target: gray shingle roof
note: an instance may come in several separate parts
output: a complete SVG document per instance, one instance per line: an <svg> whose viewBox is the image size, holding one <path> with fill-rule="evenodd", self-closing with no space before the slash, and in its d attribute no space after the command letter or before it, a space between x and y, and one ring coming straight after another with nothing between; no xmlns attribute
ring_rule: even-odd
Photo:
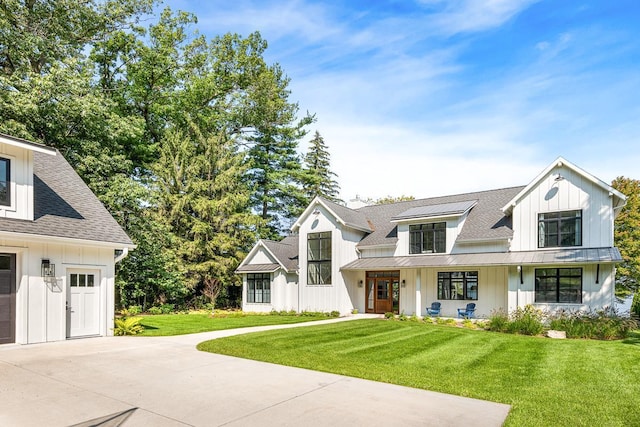
<svg viewBox="0 0 640 427"><path fill-rule="evenodd" d="M511 219L505 216L501 208L520 191L525 187L520 186L509 188L415 200L390 204L366 206L356 210L361 213L372 223L374 231L359 242L358 246L394 245L397 241L397 233L396 224L391 222L391 219L415 208L425 208L443 205L477 201L477 203L470 211L461 232L458 237L457 242L480 240L506 239L512 237Z"/></svg>
<svg viewBox="0 0 640 427"><path fill-rule="evenodd" d="M58 151L55 156L33 151L34 189L34 221L0 218L0 231L103 242L133 246L132 241L98 199Z"/></svg>
<svg viewBox="0 0 640 427"><path fill-rule="evenodd" d="M395 268L440 267L446 266L467 267L486 265L504 266L509 265L534 265L574 263L578 264L591 263L599 263L608 264L621 262L622 258L617 248L613 247L605 248L584 248L511 252L459 254L425 255L393 257L383 257L361 258L343 266L340 270L361 270Z"/></svg>
<svg viewBox="0 0 640 427"><path fill-rule="evenodd" d="M298 235L291 235L278 242L270 240L261 240L265 245L285 268L289 272L298 270Z"/></svg>
<svg viewBox="0 0 640 427"><path fill-rule="evenodd" d="M324 203L348 226L365 231L373 231L370 224L367 220L366 215L362 212L343 206L323 198L319 197L322 201Z"/></svg>

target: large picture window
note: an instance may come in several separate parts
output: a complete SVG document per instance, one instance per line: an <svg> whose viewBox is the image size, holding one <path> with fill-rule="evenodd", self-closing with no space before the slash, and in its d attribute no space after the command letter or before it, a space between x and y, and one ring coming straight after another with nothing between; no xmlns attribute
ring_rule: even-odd
<svg viewBox="0 0 640 427"><path fill-rule="evenodd" d="M410 254L443 253L446 251L446 222L442 222L438 223L434 223L415 225L409 225L410 245Z"/></svg>
<svg viewBox="0 0 640 427"><path fill-rule="evenodd" d="M271 303L271 293L270 291L271 277L270 273L249 273L247 276L247 303Z"/></svg>
<svg viewBox="0 0 640 427"><path fill-rule="evenodd" d="M10 177L10 160L2 158L0 158L0 205L9 206L11 205L11 197L10 190L11 186Z"/></svg>
<svg viewBox="0 0 640 427"><path fill-rule="evenodd" d="M468 271L466 272L438 272L438 299L445 300L478 300L478 271Z"/></svg>
<svg viewBox="0 0 640 427"><path fill-rule="evenodd" d="M582 268L544 268L535 270L535 303L582 303Z"/></svg>
<svg viewBox="0 0 640 427"><path fill-rule="evenodd" d="M331 232L322 232L320 233L310 233L307 235L308 247L308 272L307 285L326 285L331 284Z"/></svg>
<svg viewBox="0 0 640 427"><path fill-rule="evenodd" d="M538 247L541 248L551 247L582 246L582 211L578 210L567 211L546 213L540 213L538 219L539 238Z"/></svg>

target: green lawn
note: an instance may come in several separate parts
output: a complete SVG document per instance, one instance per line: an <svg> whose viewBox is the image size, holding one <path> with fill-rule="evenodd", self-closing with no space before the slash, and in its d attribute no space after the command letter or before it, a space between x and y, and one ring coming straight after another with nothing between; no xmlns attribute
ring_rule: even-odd
<svg viewBox="0 0 640 427"><path fill-rule="evenodd" d="M147 336L164 336L188 334L201 332L268 325L299 323L317 320L326 320L327 316L264 315L233 315L225 317L213 317L208 313L191 313L189 314L177 314L159 315L137 316L141 318L141 324L145 327L144 332L140 335Z"/></svg>
<svg viewBox="0 0 640 427"><path fill-rule="evenodd" d="M621 426L640 425L640 331L623 341L552 340L547 338L512 335L420 323L377 320L361 320L299 329L280 330L237 336L205 342L198 345L200 350L363 378L510 404L512 408L506 424L512 426Z"/></svg>

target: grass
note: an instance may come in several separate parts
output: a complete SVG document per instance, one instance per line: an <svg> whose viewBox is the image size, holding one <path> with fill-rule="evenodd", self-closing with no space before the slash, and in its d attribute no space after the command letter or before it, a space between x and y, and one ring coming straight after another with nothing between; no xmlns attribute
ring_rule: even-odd
<svg viewBox="0 0 640 427"><path fill-rule="evenodd" d="M176 314L141 316L136 316L142 319L141 323L145 330L139 335L146 336L166 336L187 334L211 331L258 326L298 323L319 320L326 320L328 316L320 315L297 316L295 315L261 315L257 314L253 315L235 315L223 317L213 317L208 313L192 313L188 314Z"/></svg>
<svg viewBox="0 0 640 427"><path fill-rule="evenodd" d="M513 406L506 422L507 426L567 426L596 425L617 426L640 425L640 331L623 341L557 340L406 322L394 322L379 320L359 320L294 330L280 330L237 336L205 342L198 345L200 350L328 372L509 404Z"/></svg>

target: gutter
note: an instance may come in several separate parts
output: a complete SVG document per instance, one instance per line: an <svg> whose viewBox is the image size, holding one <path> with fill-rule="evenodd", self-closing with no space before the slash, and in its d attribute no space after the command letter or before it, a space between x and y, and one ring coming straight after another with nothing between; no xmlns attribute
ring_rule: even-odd
<svg viewBox="0 0 640 427"><path fill-rule="evenodd" d="M119 263L122 260L127 256L129 252L129 248L128 247L124 247L121 254L115 257L115 264Z"/></svg>

